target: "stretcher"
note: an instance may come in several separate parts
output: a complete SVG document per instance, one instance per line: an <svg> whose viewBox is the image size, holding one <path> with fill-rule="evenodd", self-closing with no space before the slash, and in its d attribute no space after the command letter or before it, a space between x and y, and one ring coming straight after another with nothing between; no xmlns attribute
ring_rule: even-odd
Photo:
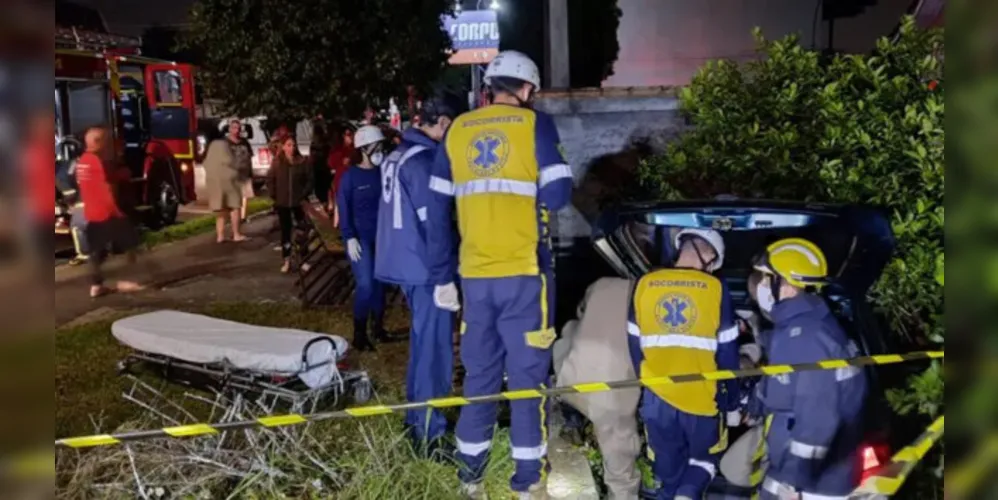
<svg viewBox="0 0 998 500"><path fill-rule="evenodd" d="M119 372L132 375L151 372L174 383L212 391L230 401L248 399L267 400L266 408L273 409L277 406L294 411L314 411L315 407L332 399L334 404L343 394L351 394L357 402L367 401L371 394L371 384L365 371L348 371L342 363L349 345L345 339L338 336L293 329L257 326L195 314L168 310L161 310L120 319L112 324L112 336L132 350L118 365ZM133 377L136 382L144 386L148 385Z"/></svg>

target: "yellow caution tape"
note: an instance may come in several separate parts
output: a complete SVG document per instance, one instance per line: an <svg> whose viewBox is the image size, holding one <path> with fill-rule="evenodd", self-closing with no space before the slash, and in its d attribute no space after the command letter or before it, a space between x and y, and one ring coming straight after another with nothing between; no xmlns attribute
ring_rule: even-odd
<svg viewBox="0 0 998 500"><path fill-rule="evenodd" d="M944 351L921 351L903 354L882 356L870 356L792 365L774 365L742 370L721 370L709 372L601 383L586 383L554 388L524 389L480 396L455 396L432 399L422 402L406 403L391 405L372 405L304 415L295 414L263 417L250 420L211 424L205 423L122 433L64 438L55 441L56 447L82 448L111 445L128 442L167 437L175 438L201 436L232 430L261 427L265 428L338 418L367 417L420 409L458 407L481 403L496 402L610 391L624 388L649 387L680 383L736 379L741 378L784 374L794 372L837 369L846 366L865 366L882 365L913 361L944 358Z"/></svg>
<svg viewBox="0 0 998 500"><path fill-rule="evenodd" d="M849 496L850 499L891 497L898 491L917 464L943 435L944 427L944 417L940 415L914 442L898 451L892 458L890 462L875 474L869 477Z"/></svg>

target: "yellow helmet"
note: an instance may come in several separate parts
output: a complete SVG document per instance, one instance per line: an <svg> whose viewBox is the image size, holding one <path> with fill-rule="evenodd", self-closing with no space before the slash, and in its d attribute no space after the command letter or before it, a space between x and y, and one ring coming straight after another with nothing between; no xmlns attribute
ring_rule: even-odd
<svg viewBox="0 0 998 500"><path fill-rule="evenodd" d="M800 288L806 288L810 287L819 289L826 284L828 273L827 261L821 249L813 243L803 238L787 238L778 241L768 246L764 257L754 265L755 269L764 273L778 276L793 286Z"/></svg>

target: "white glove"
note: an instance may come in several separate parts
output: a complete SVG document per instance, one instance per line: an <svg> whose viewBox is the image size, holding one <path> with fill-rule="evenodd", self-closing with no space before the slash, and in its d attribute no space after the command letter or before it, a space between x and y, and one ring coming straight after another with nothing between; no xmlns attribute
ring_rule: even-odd
<svg viewBox="0 0 998 500"><path fill-rule="evenodd" d="M742 414L740 410L734 410L726 413L726 425L729 427L737 427L741 425L742 421Z"/></svg>
<svg viewBox="0 0 998 500"><path fill-rule="evenodd" d="M448 311L455 312L459 310L460 306L457 288L454 283L447 283L449 284L435 286L434 291L434 302L437 307Z"/></svg>
<svg viewBox="0 0 998 500"><path fill-rule="evenodd" d="M356 238L352 238L347 241L347 253L351 261L356 262L360 261L361 255L361 246L359 242Z"/></svg>

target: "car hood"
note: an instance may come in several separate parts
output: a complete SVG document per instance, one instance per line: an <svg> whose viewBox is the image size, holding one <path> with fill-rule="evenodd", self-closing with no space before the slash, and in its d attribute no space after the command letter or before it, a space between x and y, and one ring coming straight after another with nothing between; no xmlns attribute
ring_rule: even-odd
<svg viewBox="0 0 998 500"><path fill-rule="evenodd" d="M621 276L633 279L656 266L669 264L674 255L673 238L681 228L712 228L722 233L726 247L724 265L718 273L721 277L738 280L745 279L751 271L751 259L775 240L788 237L804 237L814 242L825 252L833 286L852 293L864 293L876 282L891 257L895 247L895 239L885 210L873 206L797 203L723 198L709 201L664 202L620 205L601 214L594 225L593 240L596 249Z"/></svg>

